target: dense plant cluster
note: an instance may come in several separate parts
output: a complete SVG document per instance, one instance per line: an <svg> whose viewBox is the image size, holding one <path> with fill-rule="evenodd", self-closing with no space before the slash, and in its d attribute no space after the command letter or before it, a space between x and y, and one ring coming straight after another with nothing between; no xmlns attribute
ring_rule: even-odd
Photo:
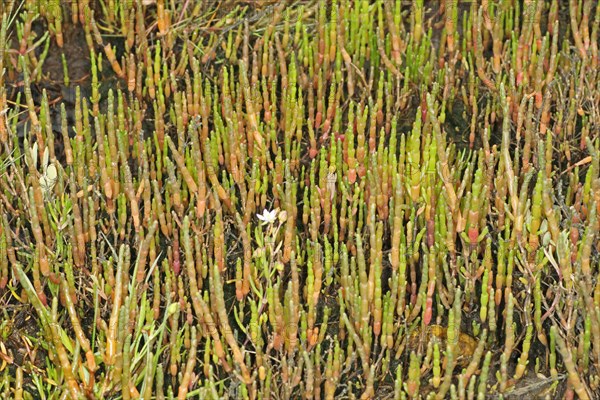
<svg viewBox="0 0 600 400"><path fill-rule="evenodd" d="M600 8L595 0L333 1L18 0L0 2L0 397L16 399L306 398L483 399L487 396L596 399L600 393L600 217L600 62L599 47Z"/></svg>

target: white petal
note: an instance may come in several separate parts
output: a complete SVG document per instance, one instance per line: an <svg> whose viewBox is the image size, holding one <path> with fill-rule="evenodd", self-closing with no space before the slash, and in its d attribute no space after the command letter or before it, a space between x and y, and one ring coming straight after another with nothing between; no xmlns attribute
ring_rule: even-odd
<svg viewBox="0 0 600 400"><path fill-rule="evenodd" d="M39 182L41 187L44 192L47 192L48 190L49 181L48 180L43 174L41 177L40 175Z"/></svg>
<svg viewBox="0 0 600 400"><path fill-rule="evenodd" d="M31 150L31 154L33 161L34 166L32 167L37 168L38 150L38 146L37 142L35 142Z"/></svg>
<svg viewBox="0 0 600 400"><path fill-rule="evenodd" d="M53 181L55 181L57 177L57 170L54 164L49 164L46 170L45 176L46 176L48 180Z"/></svg>
<svg viewBox="0 0 600 400"><path fill-rule="evenodd" d="M48 166L49 154L49 150L47 146L44 150L42 164L43 168L44 167Z"/></svg>

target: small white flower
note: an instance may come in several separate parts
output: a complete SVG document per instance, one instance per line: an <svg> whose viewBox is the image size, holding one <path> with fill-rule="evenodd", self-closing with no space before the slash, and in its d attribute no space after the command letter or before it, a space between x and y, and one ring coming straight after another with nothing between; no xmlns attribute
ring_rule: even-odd
<svg viewBox="0 0 600 400"><path fill-rule="evenodd" d="M44 173L40 176L39 181L41 187L45 196L49 195L52 191L56 183L57 179L57 169L53 164L49 164L48 166L44 168Z"/></svg>
<svg viewBox="0 0 600 400"><path fill-rule="evenodd" d="M271 224L276 220L279 209L275 209L271 211L269 211L265 209L262 214L257 214L258 219L262 221L262 225L266 225Z"/></svg>
<svg viewBox="0 0 600 400"><path fill-rule="evenodd" d="M40 167L42 171L39 178L39 183L42 189L44 196L48 196L52 191L56 183L58 175L58 171L55 165L49 161L49 150L47 146L44 150L43 156ZM33 165L29 165L28 157L25 158L25 162L30 169L38 169L38 145L36 141L30 148L27 138L25 136L24 143L26 151L29 150Z"/></svg>
<svg viewBox="0 0 600 400"><path fill-rule="evenodd" d="M43 172L39 179L40 185L42 189L45 196L49 195L52 191L55 185L57 180L58 172L56 167L53 163L49 163L49 151L46 146L43 156L42 165Z"/></svg>

